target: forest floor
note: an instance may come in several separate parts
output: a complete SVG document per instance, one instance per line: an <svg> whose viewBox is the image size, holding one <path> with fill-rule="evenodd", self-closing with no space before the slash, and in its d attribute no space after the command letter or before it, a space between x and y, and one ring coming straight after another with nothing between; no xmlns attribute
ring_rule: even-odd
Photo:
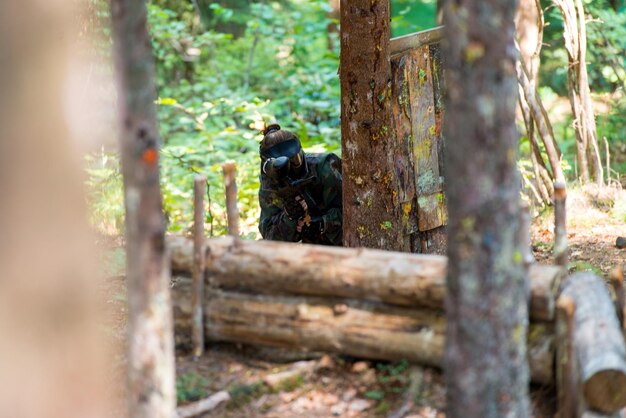
<svg viewBox="0 0 626 418"><path fill-rule="evenodd" d="M203 417L245 418L338 417L445 418L445 391L440 370L409 365L405 361L389 362L368 361L335 355L307 355L276 349L261 349L235 344L220 343L212 345L202 358L195 359L184 352L177 352L177 390L179 403L183 404L223 390L229 391L231 399ZM607 278L611 269L626 262L626 249L617 249L615 243L618 236L626 236L626 224L615 219L609 213L610 203L618 194L626 192L616 189L597 190L590 188L570 191L567 202L569 251L571 270L591 270ZM111 273L103 283L108 315L106 329L113 342L112 378L116 384L112 416L125 417L123 377L126 369L125 343L126 335L126 300L124 275ZM533 220L531 235L533 253L538 263L552 264L553 223L550 209ZM554 417L554 389L533 387L531 393L534 418ZM113 255L113 263L119 263L119 251Z"/></svg>

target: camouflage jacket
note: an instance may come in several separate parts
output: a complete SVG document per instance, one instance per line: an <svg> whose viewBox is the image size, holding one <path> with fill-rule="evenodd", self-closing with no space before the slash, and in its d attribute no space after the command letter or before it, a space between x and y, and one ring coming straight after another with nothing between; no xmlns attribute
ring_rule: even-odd
<svg viewBox="0 0 626 418"><path fill-rule="evenodd" d="M261 170L259 197L261 212L259 228L264 239L281 241L298 242L327 245L342 246L342 186L341 159L332 153L312 154L306 153L305 157L308 169L307 178L312 177L311 181L296 189L289 189L288 194L292 192L291 196L285 195L284 190L279 194L277 186L272 184L267 176ZM299 233L296 228L298 220L290 220L283 208L283 203L286 198L294 198L298 193L305 197L313 223L311 227L304 226L303 230Z"/></svg>

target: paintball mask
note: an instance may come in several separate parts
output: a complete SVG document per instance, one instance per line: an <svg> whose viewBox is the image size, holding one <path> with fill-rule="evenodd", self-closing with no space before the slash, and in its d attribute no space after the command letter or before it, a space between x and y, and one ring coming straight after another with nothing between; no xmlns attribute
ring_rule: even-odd
<svg viewBox="0 0 626 418"><path fill-rule="evenodd" d="M302 177L305 171L304 153L299 140L295 137L285 141L278 143L263 151L261 155L263 161L262 166L263 173L267 175L274 181L280 181L288 179L294 180Z"/></svg>

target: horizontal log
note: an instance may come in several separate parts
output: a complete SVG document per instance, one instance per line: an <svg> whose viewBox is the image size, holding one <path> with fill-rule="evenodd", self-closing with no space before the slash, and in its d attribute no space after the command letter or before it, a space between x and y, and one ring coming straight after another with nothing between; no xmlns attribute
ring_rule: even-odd
<svg viewBox="0 0 626 418"><path fill-rule="evenodd" d="M402 36L393 38L390 41L390 55L393 56L401 54L410 50L419 48L423 46L439 42L443 39L443 26L438 27Z"/></svg>
<svg viewBox="0 0 626 418"><path fill-rule="evenodd" d="M341 297L387 303L400 306L418 306L444 309L447 258L442 256L405 253L377 250L308 245L297 245L282 242L241 240L233 237L221 237L206 241L206 272L211 286L233 290L244 290L254 293ZM554 317L554 290L562 270L554 266L532 265L530 269L531 296L529 309L531 321L552 321ZM188 275L193 265L193 246L192 241L182 237L168 237L167 242L171 252L172 270Z"/></svg>
<svg viewBox="0 0 626 418"><path fill-rule="evenodd" d="M575 306L573 318L573 340L578 373L586 403L592 409L605 413L614 413L626 406L626 345L613 303L603 280L591 273L576 273L565 280L560 297L572 299Z"/></svg>
<svg viewBox="0 0 626 418"><path fill-rule="evenodd" d="M335 352L370 359L393 360L403 359L426 366L441 367L444 349L446 321L443 313L434 310L398 307L378 303L353 300L309 297L254 295L216 290L212 290L205 302L205 334L212 340L283 347L311 351ZM529 335L529 355L532 380L544 384L552 382L553 348L553 331L551 323L531 324ZM190 278L177 277L172 289L177 344L188 345L191 328Z"/></svg>

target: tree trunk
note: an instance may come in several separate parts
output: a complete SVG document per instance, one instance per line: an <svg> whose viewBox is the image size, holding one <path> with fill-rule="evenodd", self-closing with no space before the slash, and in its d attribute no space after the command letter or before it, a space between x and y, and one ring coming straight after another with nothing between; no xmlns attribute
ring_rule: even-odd
<svg viewBox="0 0 626 418"><path fill-rule="evenodd" d="M515 164L518 138L515 125L515 111L517 87L515 63L514 20L516 1L476 0L446 1L444 19L446 34L444 44L447 90L445 137L448 141L446 167L449 210L448 241L449 263L447 281L446 313L448 321L445 366L447 389L447 417L482 418L513 416L524 417L530 415L528 392L529 373L525 340L528 323L527 293L528 282L519 235L520 219L519 180Z"/></svg>
<svg viewBox="0 0 626 418"><path fill-rule="evenodd" d="M159 180L158 149L160 142L156 118L153 66L146 23L146 7L144 2L139 0L131 1L113 0L111 4L112 21L119 92L119 107L120 141L125 194L127 258L127 277L129 312L129 416L136 418L171 418L175 409L175 393L172 315L170 303L169 283L170 271L165 253L164 233L165 227Z"/></svg>
<svg viewBox="0 0 626 418"><path fill-rule="evenodd" d="M264 294L284 294L350 298L377 301L400 306L416 306L443 309L446 291L445 282L447 259L441 256L411 254L365 249L353 249L311 245L295 245L280 242L239 240L228 237L206 240L207 256L206 262L208 281L212 286L224 289L235 289ZM534 265L530 269L530 318L535 321L552 321L554 317L554 289L560 279L559 267ZM181 237L169 237L167 243L171 253L173 271L187 275L191 272L193 247L191 240Z"/></svg>
<svg viewBox="0 0 626 418"><path fill-rule="evenodd" d="M531 81L536 82L540 63L539 58L539 52L542 43L543 27L543 18L541 8L537 0L520 0L518 6L515 21L517 36L522 59L528 68Z"/></svg>
<svg viewBox="0 0 626 418"><path fill-rule="evenodd" d="M561 296L570 298L575 304L574 319L574 344L579 376L586 402L590 408L606 413L614 413L626 406L626 346L611 298L602 279L590 273L576 273L565 280Z"/></svg>
<svg viewBox="0 0 626 418"><path fill-rule="evenodd" d="M564 34L565 46L568 53L568 86L577 142L577 158L580 169L580 176L583 182L587 182L592 178L598 184L603 184L603 170L598 147L594 113L591 101L586 65L586 35L584 11L580 0L553 0L561 11L564 23Z"/></svg>
<svg viewBox="0 0 626 418"><path fill-rule="evenodd" d="M561 152L554 138L553 130L546 112L534 86L529 79L529 75L524 63L518 59L516 65L516 69L518 81L524 93L524 99L529 106L531 116L535 122L547 153L554 179L558 181L564 181L565 179L560 163Z"/></svg>
<svg viewBox="0 0 626 418"><path fill-rule="evenodd" d="M576 7L579 25L579 58L577 63L578 67L578 90L580 95L583 108L583 117L586 119L585 124L587 132L587 143L588 145L586 150L592 176L595 182L599 185L603 185L603 168L598 146L597 134L595 120L595 116L592 105L586 65L586 23L583 6L581 0L576 0Z"/></svg>
<svg viewBox="0 0 626 418"><path fill-rule="evenodd" d="M443 312L427 309L403 308L378 303L334 298L258 295L215 290L205 300L205 333L212 340L285 347L308 351L335 352L363 358L390 360L404 359L427 366L441 367L444 349L446 321ZM534 324L529 335L529 359L533 380L538 383L548 384L552 382L552 351L554 335L552 324ZM188 345L191 322L189 299L190 279L177 276L173 288L173 297L175 316L177 344Z"/></svg>
<svg viewBox="0 0 626 418"><path fill-rule="evenodd" d="M520 0L516 17L516 28L521 59L528 71L528 80L531 86L537 86L540 61L540 51L542 46L544 21L543 14L539 0ZM523 117L530 146L530 154L537 190L540 196L541 204L546 206L551 204L552 186L554 179L550 177L535 137L535 121L534 114L526 100L523 88L520 84L519 105Z"/></svg>
<svg viewBox="0 0 626 418"><path fill-rule="evenodd" d="M389 57L390 23L389 0L343 0L340 7L341 19L341 46L340 67L343 171L343 229L344 245L350 247L366 247L410 251L410 239L398 219L402 219L402 208L398 201L398 196L401 185L395 170L394 155L405 152L393 138L391 107L391 69Z"/></svg>
<svg viewBox="0 0 626 418"><path fill-rule="evenodd" d="M524 93L522 88L520 85L519 102L521 111L525 124L530 147L530 154L535 180L542 204L546 206L551 205L551 193L549 187L552 182L540 152L539 146L535 137L535 129L534 131L535 122L530 110L530 108L524 97Z"/></svg>
<svg viewBox="0 0 626 418"><path fill-rule="evenodd" d="M89 214L86 207L84 153L87 146L99 147L96 129L86 121L102 122L100 116L103 109L93 106L95 94L86 74L90 68L93 48L88 37L94 28L75 2L42 3L33 0L19 2L5 1L0 2L0 175L0 228L2 239L0 248L0 416L27 418L69 418L102 417L111 414L111 406L103 399L114 379L103 379L101 366L109 359L103 357L103 328L100 272L90 265L94 258L94 237L87 221ZM87 106L76 105L84 100Z"/></svg>

